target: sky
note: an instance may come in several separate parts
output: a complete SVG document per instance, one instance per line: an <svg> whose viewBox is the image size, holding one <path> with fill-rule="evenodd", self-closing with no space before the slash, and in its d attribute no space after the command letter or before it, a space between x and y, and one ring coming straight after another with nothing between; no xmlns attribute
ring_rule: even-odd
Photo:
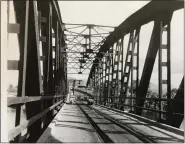
<svg viewBox="0 0 185 144"><path fill-rule="evenodd" d="M59 5L63 22L66 23L74 23L89 24L104 25L117 26L121 23L132 14L148 3L150 1L91 1L59 1ZM171 64L172 72L172 85L178 88L179 85L183 76L184 62L184 55L183 57L184 51L183 47L184 45L184 26L183 28L184 22L184 14L183 10L179 10L174 13L171 24L171 52L172 66ZM148 47L151 35L153 24L152 22L142 26L140 36L140 68L139 72L141 77L143 67ZM10 60L19 60L19 54L17 38L17 34L9 34L9 40L11 41L8 46L8 54L7 58ZM18 71L8 71L9 78L8 79L8 84L17 85L18 75ZM151 79L151 82L157 85L158 76L158 72L157 65L158 61L156 61L155 64ZM68 75L74 78L87 80L88 75ZM12 10L10 10L10 18L9 16L10 23L15 23L14 14ZM128 34L125 38L124 48L128 47L127 46L128 40ZM10 8L13 2L10 1Z"/></svg>
<svg viewBox="0 0 185 144"><path fill-rule="evenodd" d="M148 3L150 1L92 1L59 1L59 6L61 11L62 19L64 23L74 23L89 24L104 25L117 26L121 23L132 14ZM183 55L184 49L183 51L184 27L183 28L184 21L183 10L179 10L174 12L171 24L171 57L172 61L171 65L172 71L172 87L178 87L180 83L183 76L183 68L184 62ZM140 36L140 68L139 72L141 77L143 67L151 35L153 24L152 22L142 26ZM156 57L156 60L151 79L151 82L157 85L158 83L158 65L157 67L158 62ZM88 75L68 75L71 77L81 79L87 79ZM128 34L126 37L127 41L125 44L125 48L128 42ZM165 70L164 72L164 79L165 77Z"/></svg>

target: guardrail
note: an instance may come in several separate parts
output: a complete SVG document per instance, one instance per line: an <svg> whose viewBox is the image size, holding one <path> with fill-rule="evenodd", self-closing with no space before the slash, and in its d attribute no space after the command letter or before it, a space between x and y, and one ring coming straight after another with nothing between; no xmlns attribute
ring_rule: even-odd
<svg viewBox="0 0 185 144"><path fill-rule="evenodd" d="M56 113L61 107L67 94L67 66L66 53L62 53L66 51L64 33L65 28L62 19L59 6L57 0L43 1L12 1L7 1L8 11L14 14L12 16L8 13L7 17L12 17L16 20L14 24L7 22L8 27L7 31L8 35L12 33L17 34L17 40L20 58L17 60L11 60L5 59L4 65L7 65L7 70L18 71L17 90L16 97L9 97L5 96L7 100L7 106L5 103L5 108L11 109L15 115L15 124L13 129L8 132L8 141L13 142L36 142L41 133L51 121ZM7 39L7 43L11 43L13 39ZM23 130L27 129L26 134L23 134ZM23 114L26 120L23 120Z"/></svg>
<svg viewBox="0 0 185 144"><path fill-rule="evenodd" d="M60 101L54 104L41 112L27 120L26 120L19 125L8 132L8 140L10 141L20 134L21 132L33 124L39 119L41 118L56 107L61 104L64 100L60 100ZM25 103L37 101L52 99L52 97L46 98L40 97L42 96L35 98L31 97L31 99L27 98L29 97L22 99L20 102L20 99L12 98L8 98L9 100L8 99L9 103L9 107L11 104L15 104L17 105L21 103ZM56 98L60 98L62 97L63 99L63 96L57 96L53 97L53 99ZM37 99L39 98L43 98L44 99ZM13 102L11 101L16 100ZM25 101L26 100L28 101ZM63 107L63 104L62 105Z"/></svg>
<svg viewBox="0 0 185 144"><path fill-rule="evenodd" d="M118 103L108 102L105 104L109 104L114 105L114 104L119 105L124 107L125 106L130 107L139 108L143 110L146 110L159 113L167 114L169 112L155 109L147 108L134 105L126 104L122 103ZM77 89L76 87L75 91L85 94L91 97L91 98L95 98L94 94L91 92L90 94L87 90L83 89L84 90L80 89ZM156 100L156 101L160 99L156 98L145 98L142 97L138 99L151 100ZM178 101L180 100L169 99L171 100L167 99L161 99L161 101L173 101L173 102L175 101L180 102ZM184 114L178 113L171 113L175 116L177 115L184 116ZM131 97L133 98L127 97L125 98L132 99L136 99L136 97ZM183 101L180 101L181 102L183 103ZM113 98L118 98L116 97L115 97Z"/></svg>
<svg viewBox="0 0 185 144"><path fill-rule="evenodd" d="M160 128L167 130L171 132L173 132L179 135L184 136L184 131L182 130L168 125L157 122L153 120L148 119L141 116L138 116L138 115L126 112L116 109L107 107L106 106L96 105L107 109L109 109L113 111L127 115L142 121L148 123L149 123Z"/></svg>
<svg viewBox="0 0 185 144"><path fill-rule="evenodd" d="M31 102L39 101L52 99L63 98L67 95L62 95L64 96L34 96L30 97L32 96L18 97L8 97L7 100L7 106L9 106L9 107L14 105L21 104L25 104Z"/></svg>

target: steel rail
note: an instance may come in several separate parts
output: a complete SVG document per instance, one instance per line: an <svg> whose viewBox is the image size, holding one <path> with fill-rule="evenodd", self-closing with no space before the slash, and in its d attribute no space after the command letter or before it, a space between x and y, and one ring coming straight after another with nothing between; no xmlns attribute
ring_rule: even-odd
<svg viewBox="0 0 185 144"><path fill-rule="evenodd" d="M113 111L114 112L116 112L121 115L124 114L137 119L144 122L149 123L160 128L164 129L177 134L183 136L184 136L184 131L180 129L164 124L157 122L153 120L148 119L144 117L140 116L130 113L122 111L117 109L111 108L105 106L99 105L96 104L96 106L102 107L102 108Z"/></svg>
<svg viewBox="0 0 185 144"><path fill-rule="evenodd" d="M86 112L80 105L76 103L78 107L79 107L82 112L86 117L92 126L95 130L98 135L100 136L101 140L103 140L103 142L108 143L113 143L113 142L109 136L102 131L104 130L101 130L101 129L93 120Z"/></svg>
<svg viewBox="0 0 185 144"><path fill-rule="evenodd" d="M114 104L126 106L138 108L140 108L144 110L148 110L154 112L159 112L157 113L161 112L161 113L165 114L168 112L166 111L159 110L148 108L136 106L133 105L133 106L125 104L119 103L114 103L110 102L110 104ZM92 92L88 92L86 89L86 91L76 88L74 90L83 94L85 94L92 98L94 98L93 94L94 95ZM160 100L160 99L154 98L141 98L139 99L152 100L156 101ZM175 102L173 101L177 102L175 100L171 99L172 100L166 99L161 99L161 100L162 101L172 101ZM184 114L177 113L173 113L173 115L182 115ZM137 99L135 97L131 98L129 96L129 99ZM109 107L104 106L107 108ZM114 98L116 98L115 96ZM128 98L127 96L126 98ZM101 106L100 104L99 106ZM119 109L118 111L120 111Z"/></svg>
<svg viewBox="0 0 185 144"><path fill-rule="evenodd" d="M128 132L132 135L136 137L143 142L148 143L156 143L156 141L151 139L152 138L149 138L145 135L139 132L136 132L136 130L132 129L131 128L120 123L119 122L119 121L110 117L95 109L91 107L88 107L93 110L97 113L102 116L106 119L110 121L120 127Z"/></svg>

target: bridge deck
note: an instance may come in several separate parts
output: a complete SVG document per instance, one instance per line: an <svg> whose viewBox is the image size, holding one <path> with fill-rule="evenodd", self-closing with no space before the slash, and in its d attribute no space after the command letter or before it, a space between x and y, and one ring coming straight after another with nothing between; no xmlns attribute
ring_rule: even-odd
<svg viewBox="0 0 185 144"><path fill-rule="evenodd" d="M143 142L138 137L123 129L123 127L120 127L110 120L115 120L132 131L139 135L150 139L154 142L165 143L171 143L184 142L184 136L180 133L175 131L171 131L156 126L150 123L144 122L140 120L127 115L112 111L108 109L97 106L91 106L89 107L85 105L81 105L79 106L75 104L71 105L72 104L64 104L64 105L48 127L39 139L38 142L66 142L87 142L85 143L92 142L103 142L102 138L97 132L92 124L84 113L85 112L98 126L113 142L139 142L137 143ZM106 115L104 118L104 114ZM109 117L109 119L106 118Z"/></svg>
<svg viewBox="0 0 185 144"><path fill-rule="evenodd" d="M183 131L179 130L175 128L171 128L170 126L165 125L163 126L167 128L162 128L158 126L157 127L158 123L156 125L151 123L149 122L151 121L145 122L143 121L125 114L124 114L117 112L112 111L108 109L97 106L91 106L96 110L97 110L110 117L118 121L122 124L126 126L127 126L134 131L154 140L155 142L160 143L176 143L181 142L179 143L184 143L184 135Z"/></svg>
<svg viewBox="0 0 185 144"><path fill-rule="evenodd" d="M51 123L39 139L38 142L41 143L46 143L65 142L87 142L85 143L92 142L101 142L100 138L98 136L91 126L88 122L87 118L84 115L80 110L77 105L72 105L64 104L64 106L62 108L55 117Z"/></svg>

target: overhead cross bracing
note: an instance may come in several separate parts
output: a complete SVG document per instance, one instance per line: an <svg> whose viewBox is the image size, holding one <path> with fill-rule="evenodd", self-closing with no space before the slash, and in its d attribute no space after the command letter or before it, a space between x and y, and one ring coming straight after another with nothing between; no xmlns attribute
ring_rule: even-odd
<svg viewBox="0 0 185 144"><path fill-rule="evenodd" d="M183 37L182 33L183 25L180 17L174 19L177 10L182 12L184 5L184 1L152 1L144 6L124 20L123 13L119 13L120 16L112 14L123 21L118 27L89 24L78 24L68 23L62 19L65 14L59 11L65 7L59 6L57 0L43 1L4 1L0 3L3 12L0 16L4 17L1 28L4 33L1 40L3 46L1 49L2 78L1 107L1 141L6 142L36 142L39 138L41 142L82 142L168 142L183 142L184 106L184 86L183 61L178 59L182 59L181 51L184 49L181 42ZM158 74L155 78L156 84L156 90L152 89L152 83L149 82L153 74ZM148 26L148 23L153 24L147 30L151 32L143 35L143 25ZM84 80L79 79L81 75L84 79L86 73L89 78L87 82L87 87L83 85ZM128 7L130 2L126 2L125 5L119 5L125 13L126 11L124 7ZM173 78L177 79L175 89L173 86ZM113 17L106 13L109 16L109 20L114 21ZM13 78L16 85L10 85ZM70 78L70 74L75 74L74 78ZM18 59L13 59L15 54ZM12 73L18 74L12 77ZM176 44L172 43L175 38ZM172 22L175 21L175 28ZM146 44L146 49L142 45ZM145 52L146 57L142 56ZM70 8L73 15L75 14ZM88 18L93 19L90 15ZM104 20L105 16L100 19Z"/></svg>
<svg viewBox="0 0 185 144"><path fill-rule="evenodd" d="M66 48L68 68L68 74L88 74L90 70L93 63L94 57L99 51L100 48L106 39L107 36L113 31L115 27L111 26L107 26L91 24L76 24L64 23L65 28L64 32L65 34Z"/></svg>

